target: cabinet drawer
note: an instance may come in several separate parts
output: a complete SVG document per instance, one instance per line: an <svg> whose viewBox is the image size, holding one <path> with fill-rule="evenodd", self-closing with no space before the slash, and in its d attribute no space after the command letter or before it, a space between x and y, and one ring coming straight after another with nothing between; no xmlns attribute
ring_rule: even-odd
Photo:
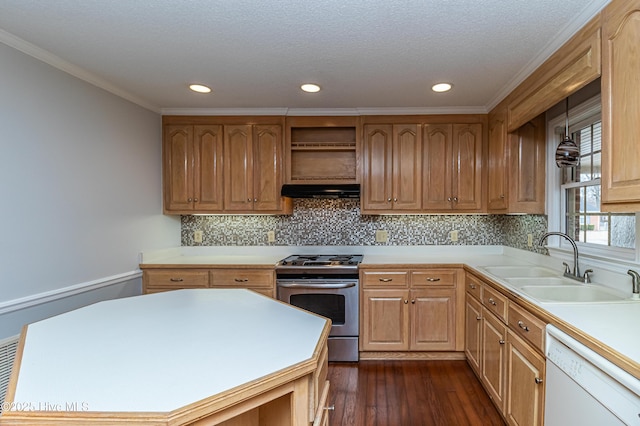
<svg viewBox="0 0 640 426"><path fill-rule="evenodd" d="M507 315L507 298L503 295L498 292L488 285L484 285L482 291L482 303L488 310L492 312L502 320L506 323Z"/></svg>
<svg viewBox="0 0 640 426"><path fill-rule="evenodd" d="M250 287L269 288L274 286L274 271L265 269L216 269L210 271L211 277L211 287L234 287L245 288Z"/></svg>
<svg viewBox="0 0 640 426"><path fill-rule="evenodd" d="M361 276L362 278L362 287L381 287L385 288L394 287L408 287L408 271L363 271Z"/></svg>
<svg viewBox="0 0 640 426"><path fill-rule="evenodd" d="M466 281L465 285L466 293L471 295L479 301L481 300L481 291L483 286L482 282L474 276L467 274L466 277Z"/></svg>
<svg viewBox="0 0 640 426"><path fill-rule="evenodd" d="M209 284L209 273L205 270L186 270L177 269L173 270L150 270L144 271L144 277L145 289L153 288L157 290L164 289L200 288L206 288Z"/></svg>
<svg viewBox="0 0 640 426"><path fill-rule="evenodd" d="M515 303L510 303L508 311L508 322L510 329L533 345L542 353L544 353L545 337L545 329L546 325L544 322L523 309Z"/></svg>
<svg viewBox="0 0 640 426"><path fill-rule="evenodd" d="M428 269L424 270L411 271L411 287L423 287L442 286L451 287L455 286L457 277L457 271L449 269Z"/></svg>

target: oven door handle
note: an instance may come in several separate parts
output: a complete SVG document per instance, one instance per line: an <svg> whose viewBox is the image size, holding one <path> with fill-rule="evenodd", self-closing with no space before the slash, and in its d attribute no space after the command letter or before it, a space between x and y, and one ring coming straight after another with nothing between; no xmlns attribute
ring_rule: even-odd
<svg viewBox="0 0 640 426"><path fill-rule="evenodd" d="M277 286L283 288L313 289L344 289L348 288L355 287L357 283L354 282L342 283L331 284L327 283L323 284L315 284L317 285L305 283L301 284L297 283L277 283Z"/></svg>

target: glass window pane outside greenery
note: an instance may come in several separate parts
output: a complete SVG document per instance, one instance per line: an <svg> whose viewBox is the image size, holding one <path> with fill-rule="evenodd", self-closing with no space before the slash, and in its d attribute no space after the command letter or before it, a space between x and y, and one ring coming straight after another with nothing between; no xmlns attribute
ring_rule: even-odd
<svg viewBox="0 0 640 426"><path fill-rule="evenodd" d="M600 182L601 172L601 122L597 121L574 132L571 136L580 148L580 163L577 167L565 169L563 176L563 181L566 198L566 232L576 240L585 243L635 249L635 214L619 214L600 212L601 190Z"/></svg>

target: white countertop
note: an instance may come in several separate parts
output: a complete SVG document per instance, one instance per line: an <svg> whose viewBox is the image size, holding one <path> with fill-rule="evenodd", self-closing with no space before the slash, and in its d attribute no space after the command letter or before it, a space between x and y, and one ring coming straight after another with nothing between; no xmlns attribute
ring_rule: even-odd
<svg viewBox="0 0 640 426"><path fill-rule="evenodd" d="M14 407L50 410L76 403L79 410L114 412L167 412L236 387L312 358L326 323L325 319L247 290L196 289L167 292L102 302L29 325L15 394Z"/></svg>
<svg viewBox="0 0 640 426"><path fill-rule="evenodd" d="M212 261L216 263L233 259L240 264L250 261L275 263L279 260L291 254L325 253L348 254L364 254L363 267L381 265L462 264L475 268L486 266L503 265L535 265L557 270L559 276L563 270L561 259L502 246L451 246L287 246L221 247L182 247L171 252L173 256L184 257L184 262ZM636 337L640 318L640 302L618 303L584 303L576 304L542 303L526 295L505 281L493 276L488 277L560 319L572 325L627 358L640 364L640 339ZM625 282L630 278L623 275L616 275L597 268L594 274L595 284L602 283L631 292L631 286ZM150 253L142 256L160 264L164 263L161 256ZM611 285L615 280L620 280L620 285ZM477 269L478 273L483 273L482 269Z"/></svg>

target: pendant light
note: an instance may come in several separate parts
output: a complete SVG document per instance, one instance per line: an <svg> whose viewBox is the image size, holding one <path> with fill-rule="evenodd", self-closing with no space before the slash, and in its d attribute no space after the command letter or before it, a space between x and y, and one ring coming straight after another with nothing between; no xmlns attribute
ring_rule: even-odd
<svg viewBox="0 0 640 426"><path fill-rule="evenodd" d="M567 96L566 101L566 111L565 134L563 141L558 145L555 156L556 160L556 164L558 168L574 167L579 164L580 157L579 148L575 142L571 138L569 132L569 99Z"/></svg>

